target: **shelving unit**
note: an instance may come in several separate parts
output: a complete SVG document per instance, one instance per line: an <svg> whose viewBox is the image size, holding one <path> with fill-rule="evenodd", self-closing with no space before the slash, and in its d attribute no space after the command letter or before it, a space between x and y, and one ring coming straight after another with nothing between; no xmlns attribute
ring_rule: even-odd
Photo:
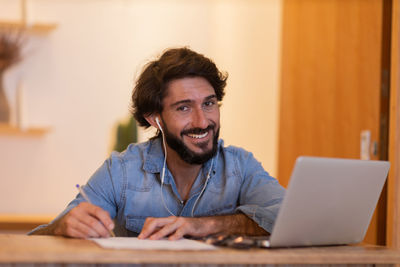
<svg viewBox="0 0 400 267"><path fill-rule="evenodd" d="M29 231L42 224L46 224L56 217L55 215L34 215L12 214L0 214L0 233L25 233Z"/></svg>
<svg viewBox="0 0 400 267"><path fill-rule="evenodd" d="M19 30L22 34L35 35L45 35L57 28L57 24L53 23L31 23L29 14L28 5L29 0L20 0L20 15L21 15L19 20L0 20L0 30L2 29L19 32ZM47 133L51 129L48 127L32 127L24 129L8 124L0 123L0 136L8 135L9 136L21 136L30 137L28 136L37 137L42 136Z"/></svg>
<svg viewBox="0 0 400 267"><path fill-rule="evenodd" d="M52 23L35 23L31 25L28 25L21 21L22 22L16 21L1 21L0 19L0 28L20 29L21 30L28 33L29 34L46 34L54 30L57 26L56 24Z"/></svg>
<svg viewBox="0 0 400 267"><path fill-rule="evenodd" d="M0 137L1 135L16 136L37 137L43 136L50 131L50 127L34 127L25 129L21 129L17 127L11 125L5 124L1 124L0 122Z"/></svg>

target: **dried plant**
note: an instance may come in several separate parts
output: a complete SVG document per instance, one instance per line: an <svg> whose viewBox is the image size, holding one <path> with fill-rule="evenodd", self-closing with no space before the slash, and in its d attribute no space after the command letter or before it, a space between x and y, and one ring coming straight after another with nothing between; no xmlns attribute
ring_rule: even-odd
<svg viewBox="0 0 400 267"><path fill-rule="evenodd" d="M25 39L23 30L16 28L9 27L7 28L0 28L0 72L4 71L8 68L20 61L22 58L21 51L23 46L25 42Z"/></svg>

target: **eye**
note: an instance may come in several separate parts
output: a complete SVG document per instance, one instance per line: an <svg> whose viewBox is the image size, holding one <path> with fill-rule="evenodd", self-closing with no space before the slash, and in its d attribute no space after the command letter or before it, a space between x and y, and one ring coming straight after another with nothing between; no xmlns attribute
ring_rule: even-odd
<svg viewBox="0 0 400 267"><path fill-rule="evenodd" d="M203 104L205 108L209 108L213 107L216 103L216 101L214 100L211 100L204 102L204 104Z"/></svg>
<svg viewBox="0 0 400 267"><path fill-rule="evenodd" d="M182 106L177 107L177 110L180 111L185 111L189 110L189 107L184 105Z"/></svg>

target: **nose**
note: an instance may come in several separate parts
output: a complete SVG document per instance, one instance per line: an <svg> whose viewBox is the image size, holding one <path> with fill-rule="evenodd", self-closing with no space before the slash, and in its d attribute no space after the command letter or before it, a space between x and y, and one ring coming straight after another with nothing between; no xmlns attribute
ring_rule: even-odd
<svg viewBox="0 0 400 267"><path fill-rule="evenodd" d="M194 113L193 111L192 123L192 127L196 128L200 128L204 129L208 127L209 123L205 113L204 114L204 110L200 108L201 109L196 109Z"/></svg>

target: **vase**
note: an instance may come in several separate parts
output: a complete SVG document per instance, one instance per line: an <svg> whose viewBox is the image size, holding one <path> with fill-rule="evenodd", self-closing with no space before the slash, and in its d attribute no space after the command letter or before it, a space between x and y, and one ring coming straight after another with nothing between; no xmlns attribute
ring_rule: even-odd
<svg viewBox="0 0 400 267"><path fill-rule="evenodd" d="M3 80L3 72L0 72L0 123L2 123L9 124L10 120L10 108L5 91Z"/></svg>

